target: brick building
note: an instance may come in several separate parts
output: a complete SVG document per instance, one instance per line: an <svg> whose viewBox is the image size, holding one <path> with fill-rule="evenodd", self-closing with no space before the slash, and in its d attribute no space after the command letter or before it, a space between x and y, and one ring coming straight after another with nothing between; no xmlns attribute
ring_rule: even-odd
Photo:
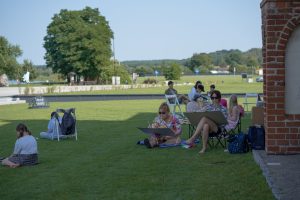
<svg viewBox="0 0 300 200"><path fill-rule="evenodd" d="M300 153L300 0L262 0L261 4L262 20L263 55L264 85L264 97L265 101L264 110L264 122L266 133L266 152L269 154L291 154Z"/></svg>

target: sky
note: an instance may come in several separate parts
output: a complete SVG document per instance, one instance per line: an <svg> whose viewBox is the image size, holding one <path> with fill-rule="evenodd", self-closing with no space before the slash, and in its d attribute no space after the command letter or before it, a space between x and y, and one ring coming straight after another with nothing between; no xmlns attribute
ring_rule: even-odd
<svg viewBox="0 0 300 200"><path fill-rule="evenodd" d="M115 58L120 61L133 60L181 59L185 59L190 57L195 53L207 53L225 49L239 49L242 51L246 51L252 48L262 48L261 29L261 15L260 4L261 0L0 0L0 35L5 37L11 45L19 45L23 52L22 56L17 59L21 64L25 58L32 61L34 65L45 65L44 57L45 53L43 38L47 35L47 27L51 22L53 15L59 13L61 9L74 10L82 10L87 6L99 9L101 15L105 17L114 33Z"/></svg>

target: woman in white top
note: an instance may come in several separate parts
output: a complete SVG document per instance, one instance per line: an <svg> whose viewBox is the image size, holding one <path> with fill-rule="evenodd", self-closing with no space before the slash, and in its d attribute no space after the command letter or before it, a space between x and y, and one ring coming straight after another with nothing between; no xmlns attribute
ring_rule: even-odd
<svg viewBox="0 0 300 200"><path fill-rule="evenodd" d="M14 149L13 153L10 157L6 158L2 161L2 165L5 165L14 168L21 166L30 165L34 165L38 163L38 159L37 152L38 154L37 147L37 143L35 139L31 134L31 133L28 129L24 124L20 123L16 128L17 134L17 138Z"/></svg>
<svg viewBox="0 0 300 200"><path fill-rule="evenodd" d="M59 126L60 123L61 125L62 120L63 119L59 116L57 112L52 112L51 115L51 117L48 123L48 130L45 132L41 132L40 135L41 138L50 139L57 139L58 135L61 135L61 130Z"/></svg>
<svg viewBox="0 0 300 200"><path fill-rule="evenodd" d="M188 95L190 101L193 101L193 99L195 95L197 92L197 87L200 83L201 84L203 83L200 81L196 81L194 88L193 86L189 94Z"/></svg>

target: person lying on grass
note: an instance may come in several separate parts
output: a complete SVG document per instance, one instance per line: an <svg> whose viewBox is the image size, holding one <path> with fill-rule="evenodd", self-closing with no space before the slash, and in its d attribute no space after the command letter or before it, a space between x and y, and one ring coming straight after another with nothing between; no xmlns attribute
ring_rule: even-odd
<svg viewBox="0 0 300 200"><path fill-rule="evenodd" d="M37 144L36 139L32 136L30 131L28 129L25 124L19 123L16 128L17 134L17 138L14 149L13 154L9 157L2 160L2 165L8 166L12 168L17 168L15 167L30 165L34 165L38 163L37 146Z"/></svg>
<svg viewBox="0 0 300 200"><path fill-rule="evenodd" d="M160 105L158 112L158 115L154 120L150 127L155 128L169 128L174 132L174 136L163 136L156 134L154 134L144 140L144 145L145 143L146 147L151 148L159 146L161 144L180 144L181 140L180 136L182 132L181 126L179 120L174 116L176 115L171 114L168 106L165 102Z"/></svg>
<svg viewBox="0 0 300 200"><path fill-rule="evenodd" d="M201 154L205 152L207 148L207 145L209 134L213 132L217 133L219 128L216 123L212 120L206 117L202 117L199 123L198 124L196 129L192 137L187 140L186 143L192 145L196 139L200 135L202 135L202 149L198 152ZM220 91L216 90L212 91L211 96L212 104L206 106L206 111L221 111L226 119L227 119L227 110L224 106L220 105L221 95Z"/></svg>

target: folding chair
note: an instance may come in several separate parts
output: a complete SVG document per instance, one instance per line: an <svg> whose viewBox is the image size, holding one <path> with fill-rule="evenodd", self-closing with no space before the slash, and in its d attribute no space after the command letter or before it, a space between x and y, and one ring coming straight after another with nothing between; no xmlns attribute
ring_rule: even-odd
<svg viewBox="0 0 300 200"><path fill-rule="evenodd" d="M166 101L172 114L176 114L176 106L177 107L178 107L179 112L177 112L179 114L182 116L184 116L183 112L182 111L178 100L177 95L165 95Z"/></svg>
<svg viewBox="0 0 300 200"><path fill-rule="evenodd" d="M219 145L224 148L226 148L227 144L226 139L228 135L227 131L226 130L224 125L218 127L218 131L217 132L213 132L209 133L208 143L209 147L214 148L212 147L217 147Z"/></svg>
<svg viewBox="0 0 300 200"><path fill-rule="evenodd" d="M74 130L72 134L65 135L63 134L59 134L57 138L58 141L60 141L60 139L70 138L75 136L76 142L78 138L77 133L77 122L76 117L75 108L71 108L65 109L58 108L56 111L57 113L61 113L65 114L66 113L70 113L74 119ZM56 129L57 133L61 133L61 126L58 121L58 120L55 121L56 125ZM63 124L63 120L62 118L62 122Z"/></svg>
<svg viewBox="0 0 300 200"><path fill-rule="evenodd" d="M227 144L226 139L228 135L228 134L224 126L220 126L219 128L218 126L218 130L217 132L213 132L209 133L208 143L209 147L214 148L212 147L217 147L219 145L224 148L226 148ZM191 137L193 133L196 129L196 126L189 124L189 137Z"/></svg>
<svg viewBox="0 0 300 200"><path fill-rule="evenodd" d="M255 105L258 97L258 94L256 93L246 93L244 98L244 102L243 103L246 111L248 112L249 110L248 105L251 104ZM255 102L249 102L249 98L255 98Z"/></svg>
<svg viewBox="0 0 300 200"><path fill-rule="evenodd" d="M208 144L211 147L215 147L219 145L223 147L224 149L226 146L226 141L225 139L228 134L225 128L225 123L226 125L227 121L224 116L220 111L211 111L209 112L189 113L185 113L185 114L188 118L190 123L189 126L189 137L191 137L191 136L195 130L199 122L200 122L201 116L205 115L206 116L209 118L213 118L218 121L217 124L219 124L218 129L218 131L216 132L209 133Z"/></svg>
<svg viewBox="0 0 300 200"><path fill-rule="evenodd" d="M242 116L240 113L237 125L235 126L236 127L228 131L228 134L237 134L241 132L241 120Z"/></svg>

